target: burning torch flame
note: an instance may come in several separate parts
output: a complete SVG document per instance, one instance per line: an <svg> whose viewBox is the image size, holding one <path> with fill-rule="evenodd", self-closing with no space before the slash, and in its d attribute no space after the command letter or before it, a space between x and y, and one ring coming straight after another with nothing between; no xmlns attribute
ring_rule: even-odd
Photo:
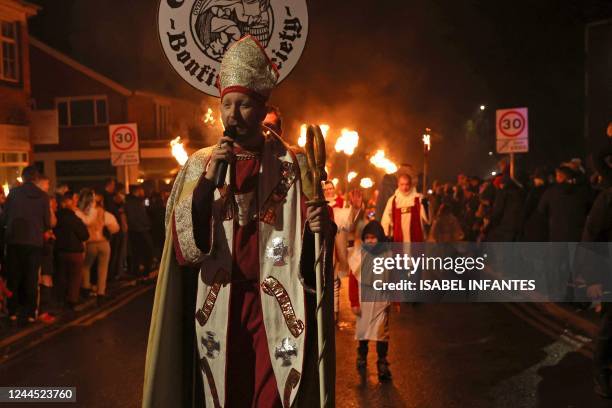
<svg viewBox="0 0 612 408"><path fill-rule="evenodd" d="M353 171L350 171L347 176L347 179L349 183L358 175L358 173Z"/></svg>
<svg viewBox="0 0 612 408"><path fill-rule="evenodd" d="M338 182L339 184L339 179L337 178L333 178L332 181L333 185L336 186L337 186Z"/></svg>
<svg viewBox="0 0 612 408"><path fill-rule="evenodd" d="M373 187L374 183L373 182L370 178L362 178L360 182L360 187L361 187L365 189Z"/></svg>
<svg viewBox="0 0 612 408"><path fill-rule="evenodd" d="M329 130L330 126L326 124L323 124L319 125L320 128L323 136L324 138L325 139Z"/></svg>
<svg viewBox="0 0 612 408"><path fill-rule="evenodd" d="M214 125L216 120L215 119L213 114L213 110L210 108L208 108L206 113L203 117L203 123L206 124Z"/></svg>
<svg viewBox="0 0 612 408"><path fill-rule="evenodd" d="M370 161L375 167L383 169L388 174L392 174L397 172L398 168L392 161L385 157L385 153L384 150L377 150L376 154L370 158Z"/></svg>
<svg viewBox="0 0 612 408"><path fill-rule="evenodd" d="M424 146L427 151L430 151L431 147L431 136L428 134L424 134L423 137L423 142Z"/></svg>
<svg viewBox="0 0 612 408"><path fill-rule="evenodd" d="M344 152L346 155L351 156L358 144L359 140L359 136L357 132L346 129L342 129L340 137L336 140L335 148L336 152Z"/></svg>
<svg viewBox="0 0 612 408"><path fill-rule="evenodd" d="M181 167L186 163L188 159L188 155L183 146L180 136L178 136L170 142L172 154L178 162Z"/></svg>
<svg viewBox="0 0 612 408"><path fill-rule="evenodd" d="M300 135L298 140L298 144L300 147L304 147L306 143L307 124L302 124L300 128Z"/></svg>
<svg viewBox="0 0 612 408"><path fill-rule="evenodd" d="M300 147L304 147L306 143L307 124L302 124L300 128L300 135L298 139L298 144ZM322 134L324 138L325 139L329 130L329 125L324 124L320 125L319 125Z"/></svg>

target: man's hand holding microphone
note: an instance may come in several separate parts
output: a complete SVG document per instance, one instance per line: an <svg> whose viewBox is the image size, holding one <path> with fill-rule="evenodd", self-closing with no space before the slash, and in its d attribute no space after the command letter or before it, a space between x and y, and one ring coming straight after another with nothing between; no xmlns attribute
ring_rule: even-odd
<svg viewBox="0 0 612 408"><path fill-rule="evenodd" d="M227 128L224 132L217 145L213 150L208 168L204 177L214 183L216 187L222 187L225 180L228 167L230 163L233 163L235 156L233 152L234 134L233 128Z"/></svg>

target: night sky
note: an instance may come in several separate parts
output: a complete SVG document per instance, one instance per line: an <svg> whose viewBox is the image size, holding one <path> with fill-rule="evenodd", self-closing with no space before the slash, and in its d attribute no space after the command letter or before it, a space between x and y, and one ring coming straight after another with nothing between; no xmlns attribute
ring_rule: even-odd
<svg viewBox="0 0 612 408"><path fill-rule="evenodd" d="M329 123L335 129L346 127L358 130L363 140L355 158L367 155L377 148L387 148L396 162L409 162L421 167L421 136L425 127L433 128L431 167L434 177L449 178L461 171L482 176L492 169L496 159L485 154L494 148L494 109L525 106L529 108L531 152L520 157L520 167L527 171L540 164L552 165L572 157L584 157L584 23L612 17L612 2L607 0L563 1L544 0L480 1L419 0L373 2L354 0L350 2L309 1L309 39L302 58L294 70L273 95L271 102L281 108L285 117L285 137L294 142L297 138L299 124L306 122ZM179 95L198 99L198 95L170 69L159 44L156 23L157 3L151 0L107 0L100 2L85 0L32 0L44 7L40 15L31 20L31 31L35 36L85 64L129 87ZM483 113L478 109L482 103L488 107Z"/></svg>

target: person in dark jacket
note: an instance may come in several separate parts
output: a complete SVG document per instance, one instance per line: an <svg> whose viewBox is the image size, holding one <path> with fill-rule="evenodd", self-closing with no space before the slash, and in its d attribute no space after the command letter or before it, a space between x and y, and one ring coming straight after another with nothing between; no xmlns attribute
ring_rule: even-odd
<svg viewBox="0 0 612 408"><path fill-rule="evenodd" d="M5 209L6 241L7 249L8 288L13 294L8 303L9 317L10 321L16 321L18 308L22 302L28 322L32 323L36 321L38 274L41 262L45 232L49 230L51 226L49 196L35 184L40 176L36 166L27 166L22 173L22 177L24 184L11 190L7 198Z"/></svg>
<svg viewBox="0 0 612 408"><path fill-rule="evenodd" d="M487 241L496 242L512 242L517 240L519 236L522 221L525 196L524 195L524 190L513 181L507 172L500 180L500 188L496 193L490 217L490 222L487 235Z"/></svg>
<svg viewBox="0 0 612 408"><path fill-rule="evenodd" d="M576 183L576 175L573 169L563 164L556 169L555 175L556 183L545 191L538 206L538 211L547 220L547 241L559 243L550 246L551 253L547 255L551 261L551 265L546 269L548 290L552 297L561 298L565 300L572 300L573 296L574 278L567 245L561 243L580 242L587 215L591 206L591 194L587 185Z"/></svg>
<svg viewBox="0 0 612 408"><path fill-rule="evenodd" d="M58 267L57 274L57 294L61 302L66 302L67 306L74 308L78 304L80 291L82 270L84 258L84 242L89 239L89 234L86 226L80 218L75 213L76 204L73 193L69 191L63 195L60 205L60 208L57 213L57 224L54 230L55 238L56 236L55 247Z"/></svg>
<svg viewBox="0 0 612 408"><path fill-rule="evenodd" d="M544 216L547 221L547 237L550 242L576 242L580 241L585 221L591 205L590 194L588 190L588 186L575 183L576 176L573 170L569 166L562 165L556 169L556 183L544 192L538 206L538 211Z"/></svg>
<svg viewBox="0 0 612 408"><path fill-rule="evenodd" d="M382 218L384 211L386 205L388 200L394 193L397 187L397 177L393 174L385 174L382 179L382 180L378 189L379 193L376 204L376 220L380 222Z"/></svg>
<svg viewBox="0 0 612 408"><path fill-rule="evenodd" d="M130 260L130 268L131 274L139 277L146 278L152 270L153 252L153 243L151 233L151 224L145 204L144 190L142 186L132 186L131 193L126 198L125 207L124 205L128 226L128 237Z"/></svg>
<svg viewBox="0 0 612 408"><path fill-rule="evenodd" d="M546 182L547 178L546 172L543 168L539 168L535 172L532 178L532 186L527 195L524 212L524 223L522 237L522 241L529 242L545 242L548 236L547 231L548 226L546 218L537 210L539 203L544 193L548 187Z"/></svg>

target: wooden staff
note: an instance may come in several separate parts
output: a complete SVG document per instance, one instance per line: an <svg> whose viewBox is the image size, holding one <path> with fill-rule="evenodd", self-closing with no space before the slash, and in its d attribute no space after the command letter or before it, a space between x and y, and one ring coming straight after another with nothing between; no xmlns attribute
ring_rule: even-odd
<svg viewBox="0 0 612 408"><path fill-rule="evenodd" d="M325 169L326 155L324 138L319 126L311 125L307 128L305 149L309 167L311 171L313 190L313 196L311 200L307 202L307 205L317 207L324 207L327 203L323 197L322 182L328 178ZM323 358L326 346L326 342L324 330L323 309L322 305L323 299L323 291L324 269L321 244L321 232L314 234L315 242L315 275L316 285L317 311L318 358L320 406L324 408L327 404L327 394L325 376L325 362Z"/></svg>

